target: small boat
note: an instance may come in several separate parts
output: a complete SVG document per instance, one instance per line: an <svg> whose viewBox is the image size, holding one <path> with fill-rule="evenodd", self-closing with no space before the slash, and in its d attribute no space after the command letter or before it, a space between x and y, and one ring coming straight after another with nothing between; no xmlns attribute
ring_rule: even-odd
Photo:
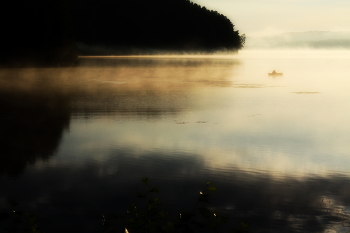
<svg viewBox="0 0 350 233"><path fill-rule="evenodd" d="M284 74L282 73L268 73L269 76L281 76Z"/></svg>
<svg viewBox="0 0 350 233"><path fill-rule="evenodd" d="M272 73L268 73L269 76L281 76L284 74L282 73L278 73L274 70Z"/></svg>

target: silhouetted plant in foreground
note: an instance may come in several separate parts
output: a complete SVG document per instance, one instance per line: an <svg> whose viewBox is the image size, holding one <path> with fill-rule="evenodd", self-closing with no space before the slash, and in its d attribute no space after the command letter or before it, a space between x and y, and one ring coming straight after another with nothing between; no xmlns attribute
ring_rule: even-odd
<svg viewBox="0 0 350 233"><path fill-rule="evenodd" d="M112 215L103 214L103 223L106 232L134 232L170 232L173 227L173 223L167 221L167 214L160 208L161 204L158 198L152 194L159 192L159 188L149 188L149 178L141 179L145 185L145 191L141 193L138 193L138 198L142 200L142 204L136 206L133 202L130 206L126 211L124 215L120 215L110 214ZM122 224L121 229L117 230L115 224L117 220L121 220Z"/></svg>
<svg viewBox="0 0 350 233"><path fill-rule="evenodd" d="M9 213L0 213L0 221L6 221L7 223L5 230L8 232L13 233L21 232L22 233L40 233L40 231L38 228L38 224L37 226L38 219L35 213L23 213L23 211L19 209L18 204L19 203L11 199L7 200L11 206L12 211Z"/></svg>
<svg viewBox="0 0 350 233"><path fill-rule="evenodd" d="M239 226L234 228L225 228L224 225L228 223L228 217L221 214L217 209L209 208L209 193L217 190L216 187L212 186L210 182L206 183L202 191L199 192L198 198L193 207L186 211L179 213L175 219L171 220L167 212L161 209L162 205L159 198L154 195L160 191L157 187L150 188L150 182L148 178L141 179L145 186L144 192L140 192L137 196L141 202L137 204L132 203L123 214L102 214L102 221L105 233L166 233L170 232L177 233L212 232L218 232L245 233L249 232L249 225L245 223L241 222ZM11 207L11 213L0 213L0 221L6 221L6 232L15 233L23 232L30 233L40 233L38 226L38 219L35 213L24 213L18 207L18 203L12 200L8 200Z"/></svg>
<svg viewBox="0 0 350 233"><path fill-rule="evenodd" d="M205 230L208 232L219 232L224 224L228 222L228 217L225 216L219 213L218 209L213 209L206 207L209 203L209 192L216 191L216 187L210 185L208 181L202 191L200 191L197 201L192 209L179 213L177 218L172 221L169 218L167 213L161 209L162 204L158 198L153 194L160 192L158 188L150 188L149 185L150 181L147 177L141 180L145 185L145 191L142 193L138 193L138 198L142 200L140 205L131 204L124 215L109 214L111 215L103 214L103 222L106 233L117 232L139 233L162 232L180 232L187 233ZM249 232L249 225L242 222L239 227L231 230L230 232ZM119 230L116 226L119 220Z"/></svg>

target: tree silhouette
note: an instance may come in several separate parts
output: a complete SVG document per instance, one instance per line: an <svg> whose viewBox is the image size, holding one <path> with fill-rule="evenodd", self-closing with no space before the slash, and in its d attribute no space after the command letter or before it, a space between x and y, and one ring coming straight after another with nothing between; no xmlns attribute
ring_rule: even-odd
<svg viewBox="0 0 350 233"><path fill-rule="evenodd" d="M54 0L50 1L38 0L20 0L18 1L8 1L3 8L6 13L0 16L4 24L2 36L0 63L6 66L14 65L27 66L70 66L76 63L78 54L107 54L116 53L123 54L146 53L150 51L162 51L211 52L219 50L237 50L243 48L242 37L228 18L218 12L209 10L188 0L70 0ZM110 48L104 51L99 50L92 52L87 47L100 46Z"/></svg>
<svg viewBox="0 0 350 233"><path fill-rule="evenodd" d="M0 63L7 66L54 66L71 65L76 62L77 56L72 30L73 29L70 18L70 7L67 0L54 0L50 1L36 0L29 0L27 1L21 0L19 1L7 1L3 8L4 13L1 20L4 24L2 36Z"/></svg>
<svg viewBox="0 0 350 233"><path fill-rule="evenodd" d="M90 0L85 1L79 0L75 0L73 10L76 40L79 42L90 45L101 45L109 47L137 48L146 50L149 49L178 51L182 50L189 51L204 51L209 52L222 49L231 50L237 50L243 47L242 39L238 31L234 31L234 26L228 18L218 12L209 10L194 3L188 0L132 0L128 1L114 0L115 1L107 0L100 1Z"/></svg>

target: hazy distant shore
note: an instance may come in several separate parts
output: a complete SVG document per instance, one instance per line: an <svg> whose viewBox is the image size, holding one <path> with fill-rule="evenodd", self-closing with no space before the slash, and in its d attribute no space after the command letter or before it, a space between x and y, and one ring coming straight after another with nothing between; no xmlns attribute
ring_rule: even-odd
<svg viewBox="0 0 350 233"><path fill-rule="evenodd" d="M250 49L350 49L350 32L345 32L315 31L307 31L305 32L292 32L274 35L268 36L263 36L259 37L247 36L245 48Z"/></svg>

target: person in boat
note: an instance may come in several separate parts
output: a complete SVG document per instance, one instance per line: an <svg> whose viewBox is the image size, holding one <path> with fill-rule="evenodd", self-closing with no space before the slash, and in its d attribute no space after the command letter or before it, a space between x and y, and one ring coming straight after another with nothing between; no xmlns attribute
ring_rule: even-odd
<svg viewBox="0 0 350 233"><path fill-rule="evenodd" d="M276 74L276 71L274 70L273 69L272 74Z"/></svg>

